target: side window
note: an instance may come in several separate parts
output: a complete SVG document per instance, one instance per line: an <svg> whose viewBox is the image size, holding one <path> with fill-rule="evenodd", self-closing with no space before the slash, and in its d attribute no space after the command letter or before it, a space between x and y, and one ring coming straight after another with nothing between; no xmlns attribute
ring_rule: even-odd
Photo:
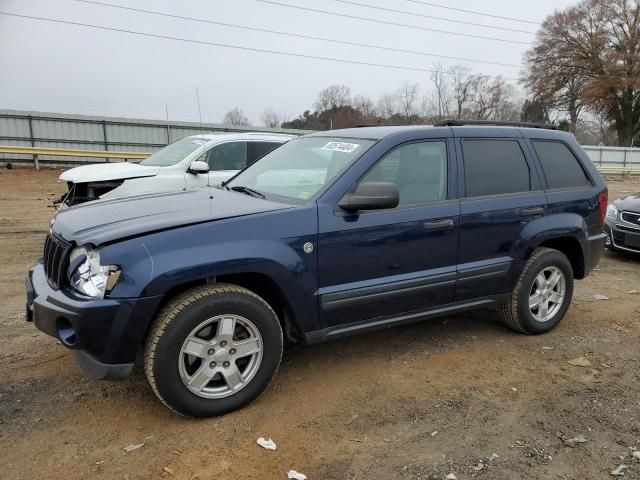
<svg viewBox="0 0 640 480"><path fill-rule="evenodd" d="M532 141L535 150L542 166L547 181L548 187L552 189L559 188L582 187L590 184L589 180L576 158L566 145L560 142L546 141Z"/></svg>
<svg viewBox="0 0 640 480"><path fill-rule="evenodd" d="M227 142L215 146L210 149L207 154L207 162L211 171L230 170L239 170L245 168L247 161L247 153L248 147L247 142Z"/></svg>
<svg viewBox="0 0 640 480"><path fill-rule="evenodd" d="M412 143L397 148L385 155L364 177L360 182L369 182L382 181L395 183L398 189L400 198L399 205L406 205L419 204L447 199L447 154L446 143L442 141L427 142Z"/></svg>
<svg viewBox="0 0 640 480"><path fill-rule="evenodd" d="M282 144L275 142L251 142L252 149L251 158L249 163L252 163L262 157L276 148Z"/></svg>
<svg viewBox="0 0 640 480"><path fill-rule="evenodd" d="M524 155L518 142L514 140L490 139L464 139L462 145L465 173L466 197L470 197L525 192L531 189L530 171Z"/></svg>

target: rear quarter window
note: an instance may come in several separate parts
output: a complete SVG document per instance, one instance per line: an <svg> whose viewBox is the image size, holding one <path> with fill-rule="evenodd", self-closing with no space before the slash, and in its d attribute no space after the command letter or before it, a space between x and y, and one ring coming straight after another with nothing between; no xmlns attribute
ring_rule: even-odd
<svg viewBox="0 0 640 480"><path fill-rule="evenodd" d="M462 143L465 176L466 197L475 197L523 192L531 191L530 171L524 155L519 144L516 140L504 139L464 139Z"/></svg>
<svg viewBox="0 0 640 480"><path fill-rule="evenodd" d="M549 141L538 141L532 140L532 144L535 150L543 170L547 183L549 189L555 189L581 187L592 185L584 171L578 160L567 146L561 142Z"/></svg>

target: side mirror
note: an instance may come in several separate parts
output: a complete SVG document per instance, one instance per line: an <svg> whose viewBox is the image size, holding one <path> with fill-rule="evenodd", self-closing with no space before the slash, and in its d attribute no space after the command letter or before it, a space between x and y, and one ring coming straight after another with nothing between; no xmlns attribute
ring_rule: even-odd
<svg viewBox="0 0 640 480"><path fill-rule="evenodd" d="M188 172L194 174L205 174L209 172L209 167L208 163L204 161L200 161L196 160L191 163L189 167Z"/></svg>
<svg viewBox="0 0 640 480"><path fill-rule="evenodd" d="M363 210L374 210L389 209L397 207L399 203L399 193L395 184L390 182L363 182L358 185L354 191L345 195L338 205L342 209L353 212Z"/></svg>

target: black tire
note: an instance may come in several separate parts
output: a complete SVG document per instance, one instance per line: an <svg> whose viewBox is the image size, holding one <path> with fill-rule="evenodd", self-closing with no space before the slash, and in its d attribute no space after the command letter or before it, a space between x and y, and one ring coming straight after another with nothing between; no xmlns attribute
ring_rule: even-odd
<svg viewBox="0 0 640 480"><path fill-rule="evenodd" d="M533 253L526 264L511 295L511 299L499 306L498 311L503 322L510 328L523 334L541 334L549 331L559 324L569 308L572 299L574 278L573 270L570 262L566 256L558 250L547 248L538 248ZM563 300L553 317L546 321L537 321L529 307L529 296L534 284L537 275L548 267L555 267L563 273L565 284L565 291Z"/></svg>
<svg viewBox="0 0 640 480"><path fill-rule="evenodd" d="M209 417L221 415L243 407L257 398L268 386L278 369L282 355L283 343L282 329L274 311L263 299L245 288L228 284L209 284L191 289L172 299L159 313L152 326L146 341L144 351L144 367L147 378L153 390L160 400L169 408L180 415L192 417ZM204 321L219 315L236 315L249 319L259 332L261 337L262 353L261 360L253 377L239 390L224 398L204 398L197 395L187 388L181 376L179 362L182 357L181 349L186 338Z"/></svg>

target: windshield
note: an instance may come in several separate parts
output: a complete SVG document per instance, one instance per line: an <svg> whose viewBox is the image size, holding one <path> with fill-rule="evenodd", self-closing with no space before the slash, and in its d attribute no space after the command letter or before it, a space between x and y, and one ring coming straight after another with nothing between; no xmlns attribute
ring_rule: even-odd
<svg viewBox="0 0 640 480"><path fill-rule="evenodd" d="M369 148L374 142L369 140L322 137L304 137L289 141L266 155L243 171L229 182L225 187L240 190L239 187L245 187L266 196L289 203L304 204Z"/></svg>
<svg viewBox="0 0 640 480"><path fill-rule="evenodd" d="M199 138L190 138L188 137L175 142L163 148L141 162L140 163L141 165L150 166L169 166L177 164L193 152L205 144L206 140Z"/></svg>

